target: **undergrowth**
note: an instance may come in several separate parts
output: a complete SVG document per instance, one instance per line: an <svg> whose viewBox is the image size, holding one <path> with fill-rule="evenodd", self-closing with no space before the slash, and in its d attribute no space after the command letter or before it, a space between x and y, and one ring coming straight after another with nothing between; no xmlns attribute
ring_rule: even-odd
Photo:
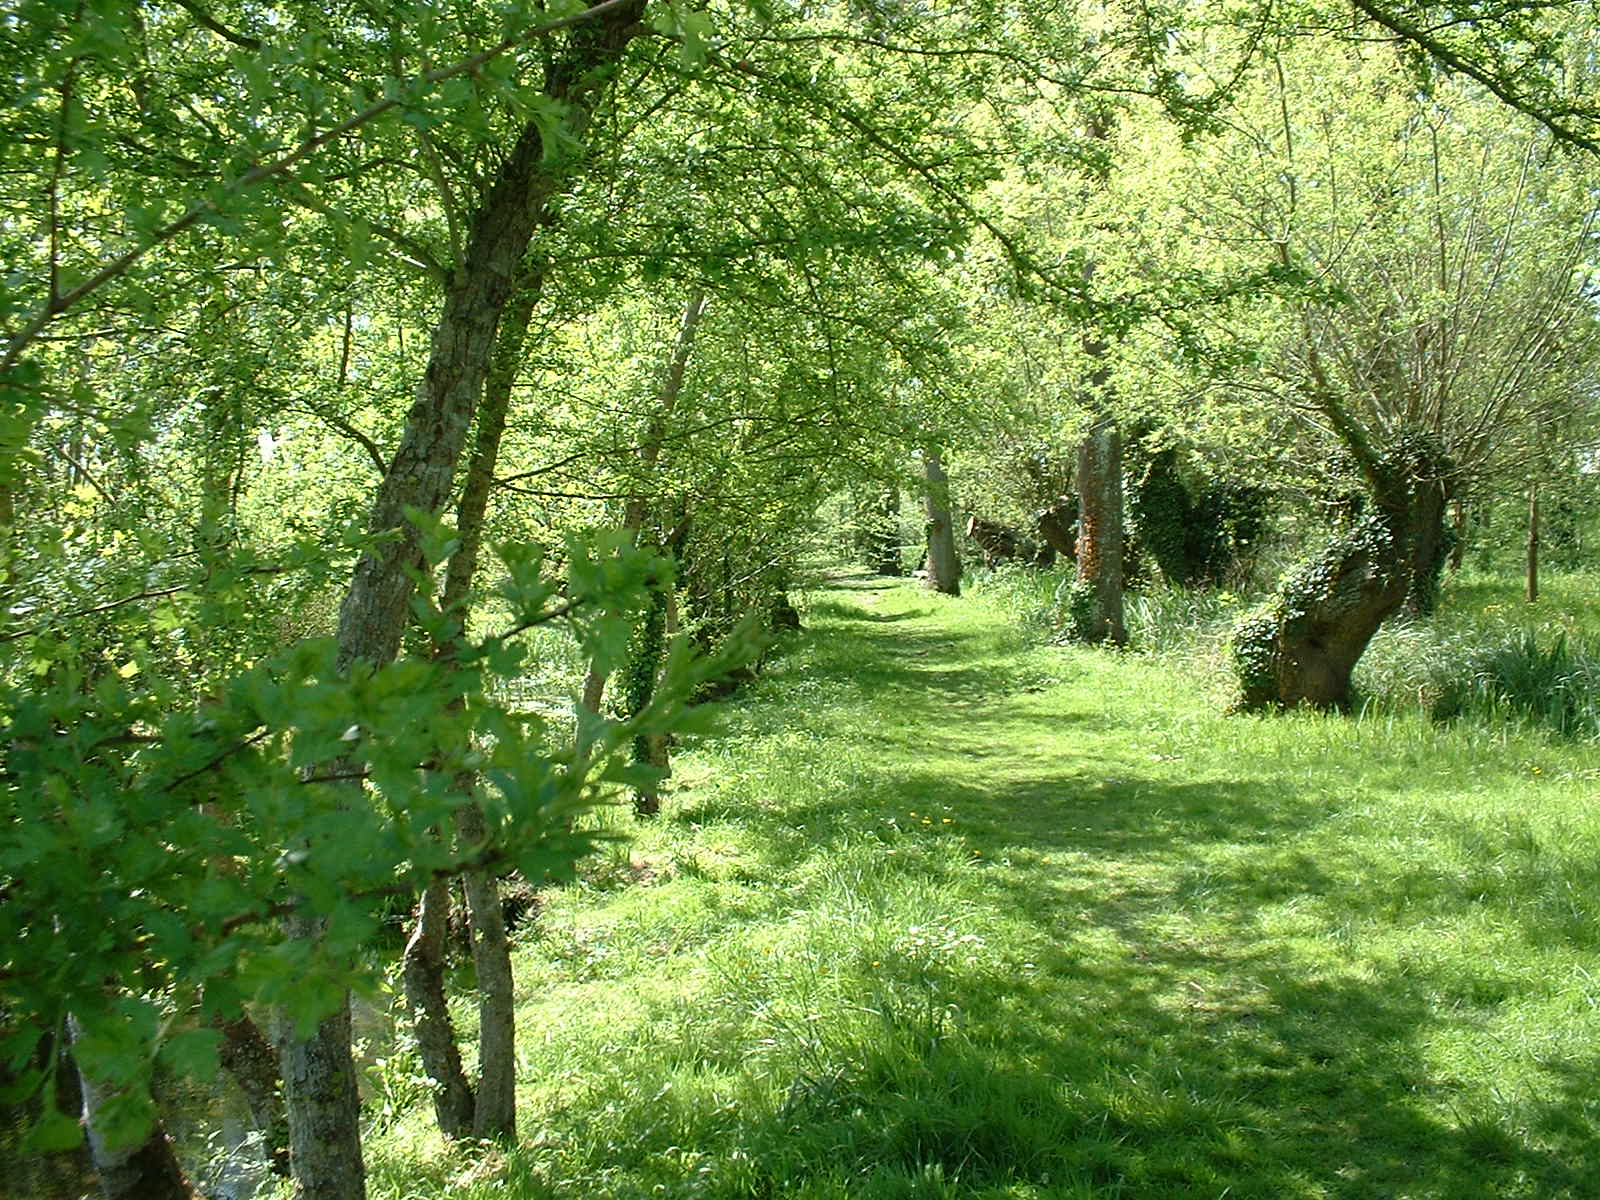
<svg viewBox="0 0 1600 1200"><path fill-rule="evenodd" d="M1600 578L1582 572L1547 576L1541 601L1530 605L1519 597L1520 580L1469 569L1446 579L1439 611L1428 619L1391 618L1374 638L1356 669L1357 712L1370 715L1420 711L1439 721L1464 721L1488 728L1527 727L1570 738L1600 739ZM1124 597L1129 651L1153 655L1189 676L1225 706L1233 688L1227 651L1234 628L1260 596L1215 589L1178 589L1158 583ZM1017 621L1025 632L1043 642L1059 641L1067 620L1061 600L1066 573L1008 566L979 574L970 592L978 602Z"/></svg>

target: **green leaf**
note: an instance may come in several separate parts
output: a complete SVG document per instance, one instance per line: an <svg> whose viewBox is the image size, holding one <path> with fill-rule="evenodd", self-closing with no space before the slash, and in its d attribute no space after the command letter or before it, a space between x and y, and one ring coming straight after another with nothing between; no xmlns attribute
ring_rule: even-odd
<svg viewBox="0 0 1600 1200"><path fill-rule="evenodd" d="M160 1057L176 1074L202 1082L209 1082L215 1079L220 1066L219 1051L222 1039L220 1030L201 1028L182 1031L168 1038L160 1048Z"/></svg>
<svg viewBox="0 0 1600 1200"><path fill-rule="evenodd" d="M78 1119L53 1108L47 1108L36 1123L29 1129L25 1141L25 1148L32 1153L48 1153L72 1150L82 1143L83 1131Z"/></svg>

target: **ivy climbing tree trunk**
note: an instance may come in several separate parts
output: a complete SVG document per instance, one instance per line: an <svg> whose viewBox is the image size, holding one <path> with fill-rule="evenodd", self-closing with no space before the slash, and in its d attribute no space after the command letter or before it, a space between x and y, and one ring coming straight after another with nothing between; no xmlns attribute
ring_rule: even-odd
<svg viewBox="0 0 1600 1200"><path fill-rule="evenodd" d="M922 455L925 484L925 502L927 545L927 587L953 596L960 594L961 566L956 546L948 477L938 447L926 447Z"/></svg>
<svg viewBox="0 0 1600 1200"><path fill-rule="evenodd" d="M450 277L431 343L429 361L406 421L400 444L377 491L368 528L376 539L361 556L340 610L337 662L342 671L362 662L378 668L393 660L408 622L413 570L421 563L419 533L404 517L408 508L437 513L449 494L464 441L489 368L497 328L537 222L574 161L561 146L546 146L539 121L531 120L521 129L469 223L464 253ZM348 997L308 1038L285 1038L282 1055L294 1177L300 1200L363 1200L365 1191L355 1074L351 1051ZM547 62L544 91L581 118L602 78L600 72L638 31L644 0L615 9L572 31L568 44ZM290 935L310 941L319 936L322 922L303 910L288 919Z"/></svg>
<svg viewBox="0 0 1600 1200"><path fill-rule="evenodd" d="M1402 439L1400 448L1382 460L1370 459L1363 466L1375 491L1371 511L1320 555L1288 577L1273 607L1242 624L1235 632L1233 650L1243 709L1290 708L1303 704L1321 708L1346 708L1351 702L1351 676L1357 662L1383 621L1400 609L1419 584L1419 575L1427 571L1435 584L1445 553L1443 530L1451 473L1443 453L1425 435Z"/></svg>

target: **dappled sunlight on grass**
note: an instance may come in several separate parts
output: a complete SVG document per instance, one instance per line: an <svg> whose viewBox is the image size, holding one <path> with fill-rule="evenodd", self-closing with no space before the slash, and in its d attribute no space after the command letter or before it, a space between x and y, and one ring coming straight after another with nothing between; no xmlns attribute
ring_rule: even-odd
<svg viewBox="0 0 1600 1200"><path fill-rule="evenodd" d="M1185 679L1146 659L1078 649L1031 648L985 607L857 576L809 598L806 634L725 712L724 735L680 754L666 811L578 885L553 893L520 949L523 1146L472 1179L448 1154L437 1169L406 1172L420 1113L375 1149L375 1196L1189 1197L1584 1197L1600 1194L1600 1099L1592 1047L1600 1044L1600 820L1589 806L1600 755L1512 735L1493 741L1410 718L1222 718Z"/></svg>

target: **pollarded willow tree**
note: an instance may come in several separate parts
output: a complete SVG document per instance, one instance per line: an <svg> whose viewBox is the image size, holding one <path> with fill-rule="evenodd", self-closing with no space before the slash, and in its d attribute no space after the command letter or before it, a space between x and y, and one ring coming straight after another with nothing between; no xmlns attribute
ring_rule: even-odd
<svg viewBox="0 0 1600 1200"><path fill-rule="evenodd" d="M1348 525L1328 548L1287 582L1277 602L1238 631L1236 649L1245 707L1347 704L1352 669L1381 622L1405 605L1429 608L1447 555L1446 506L1453 498L1492 488L1525 453L1530 429L1589 403L1598 348L1589 263L1596 209L1580 163L1532 124L1508 129L1505 112L1474 86L1438 85L1420 98L1392 48L1347 44L1341 51L1282 42L1245 83L1229 116L1230 132L1149 161L1143 183L1159 198L1148 210L1151 249L1184 240L1191 258L1275 262L1292 285L1278 300L1208 313L1203 334L1226 352L1203 386L1216 413L1268 411L1289 438L1279 468L1293 486L1339 497Z"/></svg>

